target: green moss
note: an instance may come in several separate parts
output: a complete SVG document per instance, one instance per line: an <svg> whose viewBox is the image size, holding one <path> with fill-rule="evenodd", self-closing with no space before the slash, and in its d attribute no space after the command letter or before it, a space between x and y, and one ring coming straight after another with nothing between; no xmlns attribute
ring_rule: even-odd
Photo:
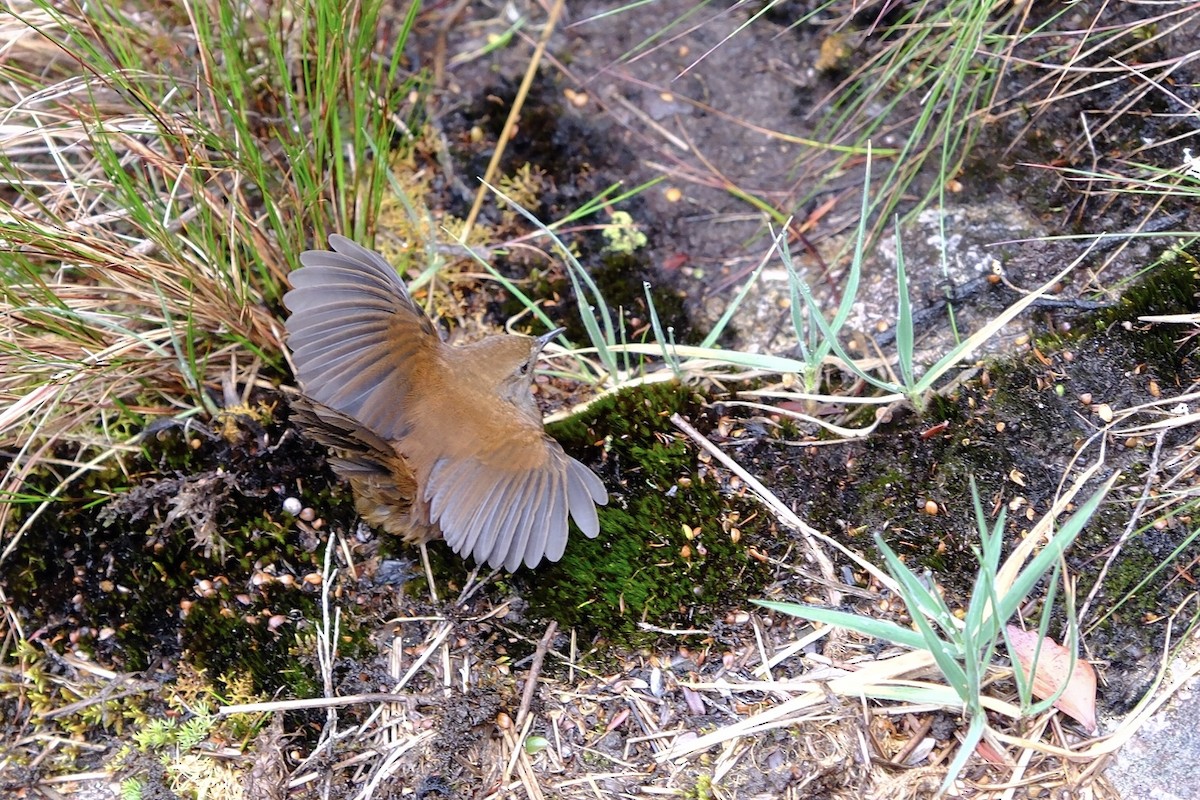
<svg viewBox="0 0 1200 800"><path fill-rule="evenodd" d="M653 336L644 285L649 282L651 296L663 330L671 329L677 343L687 341L692 328L683 293L671 285L644 251L629 252L608 250L604 239L598 235L573 240L581 250L578 257L588 270L605 304L621 320L616 324L629 341L651 340ZM567 275L559 271L542 272L537 265L522 265L510 265L508 271L531 281L530 295L561 298L569 297L574 293ZM556 323L565 326L567 338L573 341L588 341L588 334L578 314L555 315ZM524 308L515 297L497 307L498 317L502 319L520 313Z"/></svg>
<svg viewBox="0 0 1200 800"><path fill-rule="evenodd" d="M189 607L180 630L181 641L185 643L188 663L208 673L244 672L252 678L256 689L269 694L283 687L299 696L316 686L313 677L296 657L297 641L303 631L312 629L309 622L320 617L315 594L295 588L272 587L267 591L251 595L245 592L243 586L220 586L213 596L196 600Z"/></svg>
<svg viewBox="0 0 1200 800"><path fill-rule="evenodd" d="M602 234L608 245L609 250L616 253L631 254L644 247L648 242L646 235L640 230L630 214L625 211L615 211L611 213L609 226L603 230Z"/></svg>
<svg viewBox="0 0 1200 800"><path fill-rule="evenodd" d="M146 432L141 453L126 457L117 476L133 488L115 493L99 473L86 473L69 487L51 513L42 513L19 543L4 583L10 597L31 615L28 625L95 658L129 670L147 669L186 650L197 665L213 673L246 672L268 694L283 686L301 691L311 679L296 666L297 639L319 616L317 588L305 582L304 576L319 572L323 548L317 535L303 531L280 510L284 496L296 493L305 504L353 519L352 499L347 491L339 504L327 502L332 484L319 447L291 434L274 405L264 405L254 412L224 414L205 425L155 424ZM30 492L47 491L60 480L50 465L29 478ZM353 650L356 634L351 620L342 627L351 640L339 644L342 652ZM290 582L251 580L265 575L291 578ZM95 499L107 493L111 499L100 505Z"/></svg>
<svg viewBox="0 0 1200 800"><path fill-rule="evenodd" d="M675 384L656 384L633 389L599 402L585 416L552 426L551 433L581 458L595 441L604 441L604 462L597 467L610 491L610 504L600 511L601 533L594 541L575 535L560 563L543 567L529 597L535 611L580 629L585 636L600 636L627 642L637 639L637 623L643 621L659 626L682 625L704 627L716 613L740 604L760 590L769 575L760 563L747 557L747 547L759 534L759 523L753 521L731 537L736 522L755 516L746 500L722 493L716 474L698 467L694 448L668 421L673 412L693 418L702 413L699 401L688 388Z"/></svg>
<svg viewBox="0 0 1200 800"><path fill-rule="evenodd" d="M1129 332L1137 331L1136 342L1132 343L1140 352L1142 358L1163 369L1177 369L1195 348L1195 339L1181 343L1179 325L1145 323L1139 317L1200 312L1200 276L1195 256L1187 250L1172 251L1120 290L1120 299L1115 305L1081 318L1066 332L1057 329L1045 332L1038 340L1039 347L1047 352L1088 342L1098 336L1115 336L1129 339Z"/></svg>
<svg viewBox="0 0 1200 800"><path fill-rule="evenodd" d="M1184 313L1196 311L1198 294L1200 289L1195 258L1179 257L1162 261L1147 271L1141 278L1122 291L1120 303L1114 308L1101 313L1101 317L1111 324L1128 321L1136 323L1139 316Z"/></svg>
<svg viewBox="0 0 1200 800"><path fill-rule="evenodd" d="M696 776L696 782L689 796L693 797L697 800L710 800L713 796L713 782L711 777L707 774L702 773Z"/></svg>
<svg viewBox="0 0 1200 800"><path fill-rule="evenodd" d="M1200 311L1200 286L1194 261L1180 259L1156 266L1134 285L1123 292L1120 305L1100 316L1097 327L1103 322L1115 327L1132 328L1138 330L1138 346L1145 359L1164 371L1178 369L1195 348L1195 339L1180 341L1180 325L1147 323L1138 319L1143 316L1186 314Z"/></svg>

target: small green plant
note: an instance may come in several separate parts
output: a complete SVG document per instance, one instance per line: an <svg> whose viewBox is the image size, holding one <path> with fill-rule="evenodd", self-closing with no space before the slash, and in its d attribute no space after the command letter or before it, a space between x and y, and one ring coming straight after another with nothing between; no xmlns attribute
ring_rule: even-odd
<svg viewBox="0 0 1200 800"><path fill-rule="evenodd" d="M602 230L608 249L614 252L628 254L646 246L648 239L646 235L634 221L632 216L627 211L614 211L611 215L611 223Z"/></svg>
<svg viewBox="0 0 1200 800"><path fill-rule="evenodd" d="M829 347L839 358L843 367L872 385L888 393L891 399L905 399L919 411L923 410L940 379L948 372L967 358L979 347L1081 264L1092 250L1091 246L1074 261L1041 286L1025 295L990 321L982 328L960 342L920 375L915 360L915 332L906 266L901 245L900 224L897 218L895 226L897 261L898 310L896 326L897 361L900 373L899 380L887 380L858 365L838 341L838 328L825 320L811 291L801 276L789 267L793 283L810 312L809 316L823 336L822 344ZM857 286L857 276L861 269L862 245L866 230L860 226L858 245L850 270L851 277L846 293ZM785 262L790 261L784 248Z"/></svg>
<svg viewBox="0 0 1200 800"><path fill-rule="evenodd" d="M227 797L240 796L245 768L235 760L214 757L208 741L245 742L253 739L263 721L261 716L242 713L220 716L211 711L213 707L260 699L252 690L246 676L226 675L220 679L225 688L219 692L201 673L185 670L173 685L167 699L168 706L180 713L174 717L159 716L142 720L126 745L114 759L124 773L120 790L123 798L141 798L153 786L153 793L161 790L157 784L168 783L171 791L186 798Z"/></svg>
<svg viewBox="0 0 1200 800"><path fill-rule="evenodd" d="M133 738L135 745L143 751L157 751L172 747L182 750L188 750L196 746L206 738L216 722L216 718L202 709L192 717L182 723L173 719L154 719L149 721L147 725L134 733Z"/></svg>
<svg viewBox="0 0 1200 800"><path fill-rule="evenodd" d="M144 786L142 782L135 778L127 778L122 781L120 785L120 794L121 800L140 800L144 795Z"/></svg>
<svg viewBox="0 0 1200 800"><path fill-rule="evenodd" d="M856 297L861 276L864 251L867 235L866 225L869 217L870 157L868 152L868 166L865 179L854 251L847 273L847 282L842 288L840 303L831 322L826 322L820 308L814 303L807 283L795 266L786 240L782 237L776 238L776 247L788 273L792 327L797 339L797 350L803 365L800 374L804 393L813 394L819 390L826 362L849 315ZM901 295L905 295L906 285L901 284Z"/></svg>
<svg viewBox="0 0 1200 800"><path fill-rule="evenodd" d="M1098 507L1115 478L1098 491L1063 524L1036 556L1009 581L1005 576L1010 565L1000 566L1007 510L1002 509L994 524L989 526L975 484L971 484L975 517L981 543L974 550L979 565L969 605L962 620L958 619L939 593L924 583L877 534L874 539L916 629L853 613L792 603L756 601L765 608L842 628L930 654L952 695L939 688L925 685L874 685L863 692L874 698L943 705L950 699L970 720L959 751L949 766L941 791L948 790L987 730L984 684L1002 640L1012 664L1017 662L1004 625L1028 599L1037 585L1050 573L1048 594L1043 606L1038 635L1043 639L1055 606L1054 599L1062 556ZM1042 712L1057 699L1058 693L1034 705L1031 684L1021 670L1013 670L1024 716ZM1067 613L1072 666L1078 635L1073 616L1073 598L1067 594Z"/></svg>
<svg viewBox="0 0 1200 800"><path fill-rule="evenodd" d="M578 377L613 391L628 385L659 380L718 375L723 379L759 378L766 374L800 376L800 390L787 393L790 398L844 405L859 404L881 405L904 401L923 412L944 377L1087 258L1091 248L1040 287L1023 296L979 330L962 340L923 372L916 360L916 334L907 271L900 240L900 221L896 220L898 307L896 323L896 362L900 376L885 377L851 357L838 339L857 299L869 233L868 228L870 178L864 184L859 226L841 300L831 320L827 320L807 281L793 262L782 231L776 236L766 258L777 250L787 271L791 296L791 321L797 341L797 358L722 349L715 346L767 262L765 258L735 296L709 334L696 346L677 344L672 330L662 328L647 285L645 295L655 342L629 343L599 288L571 250L552 229L498 190L493 190L548 237L565 264L591 347L571 350L580 368ZM853 396L819 394L823 378L831 363L871 384L884 394ZM476 259L547 326L553 325L538 306L476 254ZM846 437L866 433L837 427L823 420L800 414L793 414ZM653 371L643 358L659 356L668 369ZM630 355L643 357L634 362Z"/></svg>

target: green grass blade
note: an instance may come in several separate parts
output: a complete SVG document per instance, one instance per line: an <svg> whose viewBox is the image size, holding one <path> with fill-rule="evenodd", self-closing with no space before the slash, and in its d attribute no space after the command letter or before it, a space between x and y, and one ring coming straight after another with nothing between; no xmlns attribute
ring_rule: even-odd
<svg viewBox="0 0 1200 800"><path fill-rule="evenodd" d="M1054 535L1040 551L1015 578L1011 587L1000 599L1000 604L996 612L1000 620L1006 620L1012 616L1041 578L1062 555L1082 530L1105 497L1112 483L1111 478L1108 483L1096 492L1062 524Z"/></svg>
<svg viewBox="0 0 1200 800"><path fill-rule="evenodd" d="M660 346L663 359L675 375L677 379L682 377L682 370L678 358L673 351L673 334L670 348L664 333L651 292L651 283L644 281L643 288L654 334L656 339Z"/></svg>
<svg viewBox="0 0 1200 800"><path fill-rule="evenodd" d="M926 639L915 630L884 620L880 620L858 614L808 605L773 601L753 600L757 605L785 614L851 630L861 634L917 650L926 649Z"/></svg>
<svg viewBox="0 0 1200 800"><path fill-rule="evenodd" d="M906 271L901 235L899 217L895 217L896 264L897 289L899 301L898 314L895 331L899 366L902 381L911 400L920 398L913 398L910 393L915 381L914 350L914 333L909 284Z"/></svg>

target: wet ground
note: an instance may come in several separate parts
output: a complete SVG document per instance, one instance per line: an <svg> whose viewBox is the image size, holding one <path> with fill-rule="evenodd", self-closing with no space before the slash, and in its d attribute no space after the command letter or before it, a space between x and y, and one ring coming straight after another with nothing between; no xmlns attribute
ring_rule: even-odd
<svg viewBox="0 0 1200 800"><path fill-rule="evenodd" d="M520 131L505 160L511 171L527 161L554 177L542 210L550 220L568 204L556 200L556 190L568 191L568 202L617 180L630 187L658 178L663 181L625 205L647 237L645 256L655 270L653 283L683 292L699 324L712 323L739 284L770 250L766 215L742 198L751 194L794 222L791 249L817 289L834 305L845 277L844 241L858 223L863 171L829 174L833 157L796 139L820 136L821 116L847 70L819 70L822 46L834 31L866 29L871 9L853 22L828 16L792 26L808 7L786 3L748 24L750 5L720 7L664 2L617 11L607 4L571 5L550 42L552 56L536 78ZM1145 267L1169 240L1117 237L1137 231L1188 230L1191 204L1088 195L1038 165L1082 164L1083 131L1076 120L1103 115L1114 98L1099 90L1058 101L1023 121L1014 120L1010 106L998 105L999 122L985 130L947 194L944 217L928 211L905 234L909 273L916 295L935 301L947 290L987 275L998 261L1016 286L1032 289L1079 255L1087 242L1044 242L1043 236L1110 233L1063 290L1099 301L1126 276ZM513 47L446 71L440 103L451 142L461 141L468 126L495 129L508 110L499 99L511 97L527 63L526 49ZM881 243L869 263L855 322L864 332L889 323L895 314L894 244ZM786 277L774 257L763 281L760 317L739 318L739 344L782 352L789 347L771 300ZM448 53L470 52L508 20L485 6L464 9L445 39ZM1139 136L1187 136L1187 123L1137 130L1135 117L1121 117L1092 147L1123 147ZM1192 22L1162 44L1161 53L1186 52ZM468 188L489 154L485 149L458 174ZM1016 75L1008 91L1026 99L1035 77ZM869 36L860 44L859 58L873 52ZM929 185L925 176L913 186L913 199ZM1072 20L1082 25L1089 11L1081 5ZM895 146L901 128L876 147ZM995 316L994 307L985 304L980 317ZM1164 154L1183 162L1178 146ZM932 338L928 345L935 351L946 341ZM877 160L875 183L886 166ZM972 313L969 301L957 313ZM841 131L824 134L839 141Z"/></svg>

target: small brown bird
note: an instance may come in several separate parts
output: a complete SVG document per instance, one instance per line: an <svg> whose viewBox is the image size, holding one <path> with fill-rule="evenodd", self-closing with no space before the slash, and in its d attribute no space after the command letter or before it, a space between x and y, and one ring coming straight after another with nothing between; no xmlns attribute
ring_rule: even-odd
<svg viewBox="0 0 1200 800"><path fill-rule="evenodd" d="M418 544L443 536L454 552L511 571L562 557L568 536L568 514L585 535L594 539L600 529L595 506L607 503L607 493L599 478L546 434L530 388L537 356L558 330L537 338L498 334L459 348L443 343L431 321L413 301L398 273L383 257L341 236L331 235L332 251L306 251L299 256L302 266L289 276L293 289L286 294L288 342L305 396L292 406L299 425L311 438L335 451L330 465L353 486L357 509L367 522Z"/></svg>

